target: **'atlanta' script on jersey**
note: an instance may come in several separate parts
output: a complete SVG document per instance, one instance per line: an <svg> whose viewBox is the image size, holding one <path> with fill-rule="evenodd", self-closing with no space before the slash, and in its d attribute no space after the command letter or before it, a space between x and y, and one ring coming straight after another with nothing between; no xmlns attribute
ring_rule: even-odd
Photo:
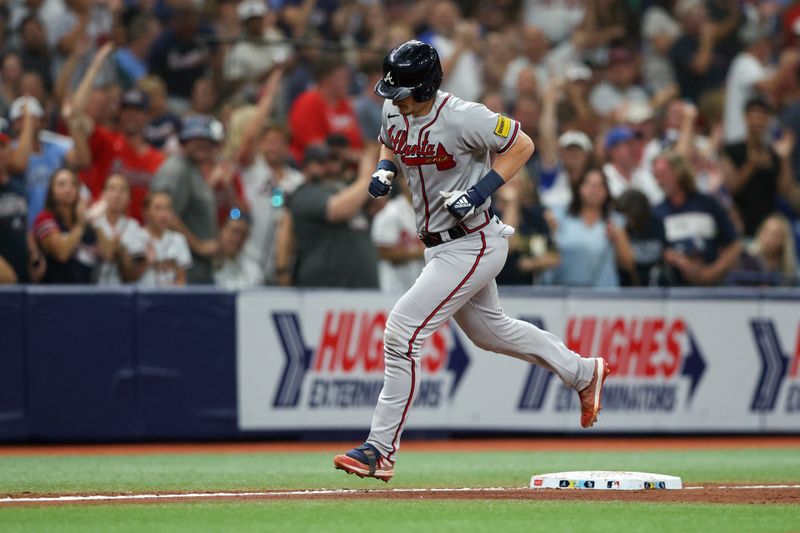
<svg viewBox="0 0 800 533"><path fill-rule="evenodd" d="M426 131L420 143L416 145L411 145L407 144L408 134L408 130L399 130L395 131L395 126L391 126L388 132L392 145L393 152L401 156L402 162L406 165L412 166L419 165L435 165L438 171L453 169L456 165L453 155L448 152L442 143L436 143L434 144L429 142L429 132Z"/></svg>

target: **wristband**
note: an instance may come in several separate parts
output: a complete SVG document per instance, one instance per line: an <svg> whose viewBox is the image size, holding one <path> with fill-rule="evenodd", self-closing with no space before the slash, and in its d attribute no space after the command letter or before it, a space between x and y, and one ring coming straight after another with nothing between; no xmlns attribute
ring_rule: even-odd
<svg viewBox="0 0 800 533"><path fill-rule="evenodd" d="M498 189L505 184L505 180L493 169L489 171L489 172L467 191L470 197L476 206L480 206Z"/></svg>
<svg viewBox="0 0 800 533"><path fill-rule="evenodd" d="M384 170L397 174L397 169L396 165L392 161L384 159L379 162L377 166L377 170Z"/></svg>

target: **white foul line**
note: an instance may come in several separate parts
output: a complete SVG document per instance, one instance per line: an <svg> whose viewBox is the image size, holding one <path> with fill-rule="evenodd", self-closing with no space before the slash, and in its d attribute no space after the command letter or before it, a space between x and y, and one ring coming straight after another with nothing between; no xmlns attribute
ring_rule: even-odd
<svg viewBox="0 0 800 533"><path fill-rule="evenodd" d="M397 493L447 493L470 492L498 492L512 490L523 490L529 487L482 487L480 488L409 488L387 489L328 489L285 491L245 492L187 493L155 494L83 495L73 495L38 497L6 497L0 498L0 504L9 503L29 503L111 501L142 500L203 499L247 497L320 496L356 494L373 495L385 495ZM703 487L705 486L685 486L684 490L714 489L725 490L760 489L800 489L800 483L791 485L748 485Z"/></svg>
<svg viewBox="0 0 800 533"><path fill-rule="evenodd" d="M521 490L527 487L485 487L481 488L414 488L392 489L329 489L286 491L254 492L183 493L159 494L84 495L37 497L8 497L0 498L0 503L65 502L132 500L157 499L192 499L209 498L254 497L306 496L325 495L368 494L382 495L396 493L437 493L476 492L497 492L511 490Z"/></svg>

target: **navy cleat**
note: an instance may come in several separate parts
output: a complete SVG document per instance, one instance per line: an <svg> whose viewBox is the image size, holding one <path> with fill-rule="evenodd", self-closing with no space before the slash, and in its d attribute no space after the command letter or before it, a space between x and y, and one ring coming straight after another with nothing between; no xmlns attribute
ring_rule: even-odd
<svg viewBox="0 0 800 533"><path fill-rule="evenodd" d="M394 476L394 463L382 457L379 451L371 444L366 443L349 451L344 455L338 455L334 457L334 464L337 469L343 470L349 474L354 474L362 478L369 477L380 479L387 482Z"/></svg>

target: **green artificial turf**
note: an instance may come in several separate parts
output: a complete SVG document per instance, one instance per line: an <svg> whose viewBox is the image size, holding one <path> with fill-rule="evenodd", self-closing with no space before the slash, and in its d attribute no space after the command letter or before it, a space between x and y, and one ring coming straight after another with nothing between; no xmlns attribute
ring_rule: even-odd
<svg viewBox="0 0 800 533"><path fill-rule="evenodd" d="M533 473L588 469L638 470L679 475L688 483L800 483L800 449L766 448L761 449L597 452L405 452L399 458L396 477L388 485L376 480L363 480L332 469L332 453L223 453L108 456L0 456L0 494L87 493L173 491L261 491L277 489L347 488L527 486ZM648 532L733 531L800 531L800 506L772 505L667 504L616 502L563 502L504 500L424 500L275 500L73 505L13 507L0 504L0 532L27 531L109 532L120 531L174 532L237 531L389 532L396 531L482 531L644 531Z"/></svg>
<svg viewBox="0 0 800 533"><path fill-rule="evenodd" d="M302 501L193 503L171 504L80 506L0 509L0 529L5 532L25 531L104 532L157 532L240 531L376 532L444 531L463 532L555 531L676 532L773 532L797 531L800 520L800 508L784 506L655 504L651 505L622 503L501 501L373 501Z"/></svg>
<svg viewBox="0 0 800 533"><path fill-rule="evenodd" d="M336 488L527 486L533 474L572 470L635 470L682 476L685 483L721 482L800 483L800 449L765 448L716 451L534 452L423 452L407 452L399 456L395 477L389 485L373 479L360 479L333 469L331 453L275 453L102 456L28 456L0 457L0 493L109 492L246 490Z"/></svg>

